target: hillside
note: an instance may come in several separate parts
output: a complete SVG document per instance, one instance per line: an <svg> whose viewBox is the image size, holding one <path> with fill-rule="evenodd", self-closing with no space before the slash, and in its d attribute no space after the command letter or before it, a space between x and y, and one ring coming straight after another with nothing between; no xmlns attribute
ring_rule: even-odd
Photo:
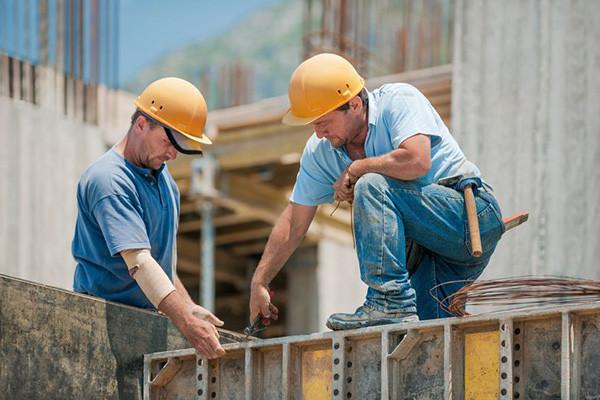
<svg viewBox="0 0 600 400"><path fill-rule="evenodd" d="M154 80L166 76L178 76L198 84L202 71L217 70L222 65L240 60L243 64L252 68L254 73L255 100L262 98L285 94L290 75L301 60L302 44L302 0L289 0L289 1L272 5L249 16L237 26L219 37L212 40L177 49L161 58L153 65L145 69L126 85L125 89L137 94L148 84Z"/></svg>

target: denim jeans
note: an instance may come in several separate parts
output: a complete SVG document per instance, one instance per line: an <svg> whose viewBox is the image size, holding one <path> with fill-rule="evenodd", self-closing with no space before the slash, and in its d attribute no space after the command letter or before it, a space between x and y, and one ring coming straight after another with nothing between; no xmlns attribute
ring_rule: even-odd
<svg viewBox="0 0 600 400"><path fill-rule="evenodd" d="M500 209L492 194L480 189L476 197L476 202L483 253L481 257L475 258L472 253L463 193L437 184L423 185L413 181L402 181L383 175L371 173L361 177L355 185L353 211L357 252L360 265L361 278L368 286L365 305L384 312L395 312L399 311L416 312L421 320L431 319L450 316L430 293L430 289L441 283L462 280L476 279L486 266L504 230ZM424 247L424 254L418 268L409 281L406 265L405 242L407 237ZM461 282L442 286L432 293L440 300L458 291L465 284Z"/></svg>

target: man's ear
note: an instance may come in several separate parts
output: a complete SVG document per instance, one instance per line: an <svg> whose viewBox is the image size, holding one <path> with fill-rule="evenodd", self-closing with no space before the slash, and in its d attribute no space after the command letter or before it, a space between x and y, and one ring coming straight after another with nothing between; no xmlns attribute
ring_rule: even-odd
<svg viewBox="0 0 600 400"><path fill-rule="evenodd" d="M134 122L134 131L136 134L140 134L145 130L146 126L148 123L147 119L143 115L139 115Z"/></svg>
<svg viewBox="0 0 600 400"><path fill-rule="evenodd" d="M361 111L362 109L362 101L359 96L356 96L350 100L349 105L351 110L355 112L357 111Z"/></svg>

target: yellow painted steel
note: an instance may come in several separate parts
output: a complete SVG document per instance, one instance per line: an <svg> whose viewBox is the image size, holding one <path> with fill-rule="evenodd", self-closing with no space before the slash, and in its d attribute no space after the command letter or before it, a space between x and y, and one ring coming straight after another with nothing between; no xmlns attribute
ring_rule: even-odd
<svg viewBox="0 0 600 400"><path fill-rule="evenodd" d="M309 350L302 353L302 398L308 400L315 400L326 399L328 400L332 398L331 388L332 374L331 370L332 362L332 350L330 349Z"/></svg>
<svg viewBox="0 0 600 400"><path fill-rule="evenodd" d="M487 331L485 332L469 333L465 334L465 377L465 394L464 398L468 400L475 400L498 399L499 395L499 331Z"/></svg>

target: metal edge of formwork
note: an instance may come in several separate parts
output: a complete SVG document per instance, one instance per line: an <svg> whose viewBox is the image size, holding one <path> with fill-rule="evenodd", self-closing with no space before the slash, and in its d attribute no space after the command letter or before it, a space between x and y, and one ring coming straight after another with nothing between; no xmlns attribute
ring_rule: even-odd
<svg viewBox="0 0 600 400"><path fill-rule="evenodd" d="M464 344L458 333L479 328L492 329L498 331L500 345L498 349L500 360L498 374L508 378L498 378L499 399L514 398L512 377L514 373L512 354L513 338L513 328L524 322L556 318L561 320L561 398L575 398L571 393L578 393L571 378L578 367L574 359L574 341L578 340L573 325L574 319L587 314L597 314L600 310L600 304L581 304L572 306L548 307L531 310L509 311L404 324L385 325L345 331L329 331L310 334L267 339L259 339L247 342L224 344L224 348L229 354L236 353L243 361L243 393L239 399L267 398L269 392L255 382L257 378L264 379L264 371L257 371L257 366L265 367L256 361L261 357L257 352L268 351L281 352L281 382L277 396L284 399L293 398L298 393L299 375L295 369L299 367L294 351L301 354L316 344L321 347L330 347L331 369L331 383L328 389L332 398L344 398L349 385L347 371L347 343L376 339L380 350L380 373L378 398L385 399L393 398L391 370L391 362L404 358L420 341L419 335L435 332L443 336L443 399L460 399L464 397L464 366L457 368L464 363ZM152 364L165 363L171 358L195 358L196 376L204 376L203 381L196 381L196 399L219 398L214 380L209 382L209 364L214 370L219 364L219 360L206 360L198 358L194 348L148 354L144 358L145 382L144 398L150 400L147 396Z"/></svg>

